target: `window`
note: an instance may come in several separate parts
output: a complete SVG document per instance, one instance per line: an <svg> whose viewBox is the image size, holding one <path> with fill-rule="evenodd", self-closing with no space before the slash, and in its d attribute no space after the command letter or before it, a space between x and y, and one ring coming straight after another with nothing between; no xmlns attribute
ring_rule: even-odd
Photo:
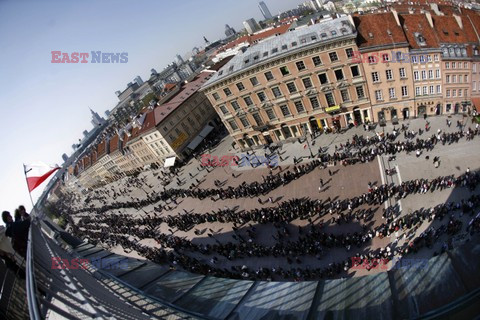
<svg viewBox="0 0 480 320"><path fill-rule="evenodd" d="M251 79L250 77L250 81L253 87L254 86L255 86L259 84L258 79L256 77L252 77Z"/></svg>
<svg viewBox="0 0 480 320"><path fill-rule="evenodd" d="M365 98L365 94L364 91L363 86L356 86L356 92L358 99L360 99Z"/></svg>
<svg viewBox="0 0 480 320"><path fill-rule="evenodd" d="M298 61L297 63L296 61L296 66L298 70L298 71L302 71L302 70L306 69L306 67L303 61Z"/></svg>
<svg viewBox="0 0 480 320"><path fill-rule="evenodd" d="M220 109L224 115L229 113L229 112L225 105L221 105L223 106L220 106Z"/></svg>
<svg viewBox="0 0 480 320"><path fill-rule="evenodd" d="M305 89L309 89L309 88L313 87L313 85L310 78L303 78L302 81L305 88Z"/></svg>
<svg viewBox="0 0 480 320"><path fill-rule="evenodd" d="M402 97L404 97L408 96L408 91L407 86L402 86L401 89L402 93Z"/></svg>
<svg viewBox="0 0 480 320"><path fill-rule="evenodd" d="M465 81L463 82L468 83L468 75L465 75L464 77Z"/></svg>
<svg viewBox="0 0 480 320"><path fill-rule="evenodd" d="M258 91L257 96L260 102L263 102L267 100L265 93L262 91L263 92L259 92Z"/></svg>
<svg viewBox="0 0 480 320"><path fill-rule="evenodd" d="M287 66L284 66L280 68L280 71L283 76L289 75L290 73Z"/></svg>
<svg viewBox="0 0 480 320"><path fill-rule="evenodd" d="M441 93L441 85L437 85L436 88L436 93L439 94Z"/></svg>
<svg viewBox="0 0 480 320"><path fill-rule="evenodd" d="M389 54L383 54L382 57L383 62L389 62L390 60Z"/></svg>
<svg viewBox="0 0 480 320"><path fill-rule="evenodd" d="M382 101L383 99L382 90L375 90L375 96L377 101Z"/></svg>
<svg viewBox="0 0 480 320"><path fill-rule="evenodd" d="M429 87L429 94L434 94L435 93L434 88L434 86L432 85L430 86Z"/></svg>
<svg viewBox="0 0 480 320"><path fill-rule="evenodd" d="M280 108L284 117L288 116L290 115L290 111L287 105L284 105L280 106Z"/></svg>
<svg viewBox="0 0 480 320"><path fill-rule="evenodd" d="M458 82L461 83L462 83L463 78L462 75L458 75Z"/></svg>
<svg viewBox="0 0 480 320"><path fill-rule="evenodd" d="M337 61L338 59L337 53L335 52L330 52L329 55L330 61L333 62Z"/></svg>
<svg viewBox="0 0 480 320"><path fill-rule="evenodd" d="M329 82L328 81L326 73L322 73L318 75L318 77L320 81L321 84L325 84Z"/></svg>
<svg viewBox="0 0 480 320"><path fill-rule="evenodd" d="M428 90L427 86L423 86L423 90L422 91L423 95L427 95L428 94Z"/></svg>
<svg viewBox="0 0 480 320"><path fill-rule="evenodd" d="M434 61L437 62L439 61L439 55L438 54L434 54Z"/></svg>
<svg viewBox="0 0 480 320"><path fill-rule="evenodd" d="M400 79L401 78L406 78L406 75L405 68L399 68Z"/></svg>
<svg viewBox="0 0 480 320"><path fill-rule="evenodd" d="M258 113L253 113L252 116L254 119L257 125L258 126L259 126L263 125L263 121Z"/></svg>
<svg viewBox="0 0 480 320"><path fill-rule="evenodd" d="M448 88L446 91L446 97L450 97L451 94L449 93L451 92Z"/></svg>
<svg viewBox="0 0 480 320"><path fill-rule="evenodd" d="M231 104L233 108L235 111L239 109L240 109L240 107L237 101L232 101Z"/></svg>
<svg viewBox="0 0 480 320"><path fill-rule="evenodd" d="M418 57L414 55L412 55L411 58L411 62L414 63L418 63Z"/></svg>
<svg viewBox="0 0 480 320"><path fill-rule="evenodd" d="M299 101L295 101L294 104L298 113L301 113L305 111L305 109L301 100L297 100Z"/></svg>
<svg viewBox="0 0 480 320"><path fill-rule="evenodd" d="M355 77L360 76L359 67L356 65L350 67L352 75L352 77Z"/></svg>
<svg viewBox="0 0 480 320"><path fill-rule="evenodd" d="M437 69L435 71L435 78L439 79L440 77L440 71L441 70Z"/></svg>
<svg viewBox="0 0 480 320"><path fill-rule="evenodd" d="M477 64L475 63L473 63L472 68L473 72L476 72L477 70Z"/></svg>
<svg viewBox="0 0 480 320"><path fill-rule="evenodd" d="M452 69L455 69L456 67L456 62L452 62Z"/></svg>
<svg viewBox="0 0 480 320"><path fill-rule="evenodd" d="M450 65L449 62L445 62L445 67L446 69L450 69Z"/></svg>
<svg viewBox="0 0 480 320"><path fill-rule="evenodd" d="M245 89L245 88L242 82L240 82L236 84L238 90L241 91Z"/></svg>
<svg viewBox="0 0 480 320"><path fill-rule="evenodd" d="M353 50L352 48L349 48L345 50L346 54L349 59L353 58L354 55Z"/></svg>
<svg viewBox="0 0 480 320"><path fill-rule="evenodd" d="M389 97L390 99L394 99L396 98L395 93L395 88L389 88Z"/></svg>
<svg viewBox="0 0 480 320"><path fill-rule="evenodd" d="M376 63L376 59L377 60L375 56L368 56L368 62L371 64Z"/></svg>
<svg viewBox="0 0 480 320"><path fill-rule="evenodd" d="M427 55L427 60L428 62L432 62L432 58L431 55Z"/></svg>
<svg viewBox="0 0 480 320"><path fill-rule="evenodd" d="M271 109L267 109L269 110L266 110L267 115L270 121L271 120L275 120L276 118L276 116L273 110Z"/></svg>
<svg viewBox="0 0 480 320"><path fill-rule="evenodd" d="M422 79L423 80L427 78L426 75L426 71L424 70L421 71Z"/></svg>
<svg viewBox="0 0 480 320"><path fill-rule="evenodd" d="M220 97L219 94L215 92L215 93L212 94L213 98L218 101L219 99L220 101Z"/></svg>
<svg viewBox="0 0 480 320"><path fill-rule="evenodd" d="M333 93L329 92L330 93L326 93L325 96L327 103L328 106L330 107L335 106L335 101L333 95Z"/></svg>
<svg viewBox="0 0 480 320"><path fill-rule="evenodd" d="M393 80L393 74L392 70L386 70L386 76L387 80Z"/></svg>
<svg viewBox="0 0 480 320"><path fill-rule="evenodd" d="M341 93L342 101L344 102L348 102L350 101L349 92L348 94L348 89L344 89L340 91Z"/></svg>
<svg viewBox="0 0 480 320"><path fill-rule="evenodd" d="M473 81L472 84L472 91L476 91L476 81Z"/></svg>
<svg viewBox="0 0 480 320"><path fill-rule="evenodd" d="M179 136L181 132L180 132L178 128L176 128L175 131Z"/></svg>
<svg viewBox="0 0 480 320"><path fill-rule="evenodd" d="M462 95L462 89L458 89L458 96L461 97Z"/></svg>
<svg viewBox="0 0 480 320"><path fill-rule="evenodd" d="M268 71L264 73L265 77L267 81L270 81L274 79L273 75L271 71Z"/></svg>
<svg viewBox="0 0 480 320"><path fill-rule="evenodd" d="M464 89L464 94L467 98L468 94L468 89Z"/></svg>
<svg viewBox="0 0 480 320"><path fill-rule="evenodd" d="M238 130L238 127L235 121L233 120L229 120L228 123L231 128L233 131Z"/></svg>
<svg viewBox="0 0 480 320"><path fill-rule="evenodd" d="M291 82L287 83L287 88L290 94L291 92L291 94L297 92L297 89L294 82Z"/></svg>
<svg viewBox="0 0 480 320"><path fill-rule="evenodd" d="M312 58L312 60L314 64L316 67L322 64L322 62L319 56L316 56Z"/></svg>
<svg viewBox="0 0 480 320"><path fill-rule="evenodd" d="M250 124L246 118L245 117L241 117L243 118L240 118L240 120L242 124L242 125L244 128L248 128L250 125Z"/></svg>
<svg viewBox="0 0 480 320"><path fill-rule="evenodd" d="M342 69L338 69L334 71L336 78L337 81L343 80L344 78L343 71Z"/></svg>
<svg viewBox="0 0 480 320"><path fill-rule="evenodd" d="M452 91L452 97L456 97L456 91L454 88Z"/></svg>
<svg viewBox="0 0 480 320"><path fill-rule="evenodd" d="M375 82L379 82L379 77L378 72L372 72L372 80L375 84Z"/></svg>
<svg viewBox="0 0 480 320"><path fill-rule="evenodd" d="M317 98L318 97L312 97L309 99L312 106L312 109L318 109L320 106L319 102Z"/></svg>
<svg viewBox="0 0 480 320"><path fill-rule="evenodd" d="M414 71L414 80L417 81L419 80L419 72L418 71Z"/></svg>
<svg viewBox="0 0 480 320"><path fill-rule="evenodd" d="M243 98L246 105L249 106L253 105L253 103L252 99L248 96Z"/></svg>
<svg viewBox="0 0 480 320"><path fill-rule="evenodd" d="M467 69L468 69L468 62L464 62L464 68Z"/></svg>
<svg viewBox="0 0 480 320"><path fill-rule="evenodd" d="M429 79L433 79L433 70L428 70L428 77Z"/></svg>
<svg viewBox="0 0 480 320"><path fill-rule="evenodd" d="M457 83L456 78L457 80L456 75L452 75L452 83L456 83L456 81Z"/></svg>
<svg viewBox="0 0 480 320"><path fill-rule="evenodd" d="M275 98L281 97L282 95L282 93L280 89L278 88L280 87L274 87L271 89L273 94Z"/></svg>
<svg viewBox="0 0 480 320"><path fill-rule="evenodd" d="M426 61L425 56L424 55L420 55L420 63L425 63Z"/></svg>
<svg viewBox="0 0 480 320"><path fill-rule="evenodd" d="M232 95L232 93L230 89L228 88L224 88L223 90L226 96L228 96Z"/></svg>
<svg viewBox="0 0 480 320"><path fill-rule="evenodd" d="M450 75L446 75L446 83L450 83Z"/></svg>
<svg viewBox="0 0 480 320"><path fill-rule="evenodd" d="M278 48L273 48L271 51L272 55L273 54L278 52Z"/></svg>
<svg viewBox="0 0 480 320"><path fill-rule="evenodd" d="M415 94L416 96L420 96L421 94L421 88L419 87L415 87Z"/></svg>

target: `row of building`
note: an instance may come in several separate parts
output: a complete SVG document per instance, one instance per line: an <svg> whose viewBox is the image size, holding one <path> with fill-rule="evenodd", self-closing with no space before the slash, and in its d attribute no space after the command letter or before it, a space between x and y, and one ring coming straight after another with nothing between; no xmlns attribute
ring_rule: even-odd
<svg viewBox="0 0 480 320"><path fill-rule="evenodd" d="M144 108L129 124L110 135L103 135L69 168L66 182L68 186L82 190L107 183L120 177L127 173L153 166L169 166L174 165L175 161L181 161L190 156L198 146L211 131L221 123L210 103L206 97L199 89L213 74L212 72L202 72L189 82L177 85L171 96L166 98L162 104L152 107Z"/></svg>
<svg viewBox="0 0 480 320"><path fill-rule="evenodd" d="M344 16L285 33L262 41L239 53L219 70L202 88L231 135L242 149L266 144L304 135L329 128L334 130L352 125L434 115L468 112L475 104L480 105L480 15L474 11L446 5L416 5L391 5L378 13L363 15Z"/></svg>

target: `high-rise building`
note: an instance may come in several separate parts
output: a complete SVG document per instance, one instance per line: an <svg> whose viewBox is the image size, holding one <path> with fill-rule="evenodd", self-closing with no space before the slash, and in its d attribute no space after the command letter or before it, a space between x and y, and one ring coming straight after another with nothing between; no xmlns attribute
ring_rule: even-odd
<svg viewBox="0 0 480 320"><path fill-rule="evenodd" d="M175 61L178 66L182 65L184 62L183 58L178 54L177 53Z"/></svg>
<svg viewBox="0 0 480 320"><path fill-rule="evenodd" d="M243 22L243 24L246 30L249 34L251 34L255 32L261 28L259 26L255 19L251 18Z"/></svg>
<svg viewBox="0 0 480 320"><path fill-rule="evenodd" d="M227 24L225 26L225 33L226 37L230 37L236 34L236 31L231 27Z"/></svg>
<svg viewBox="0 0 480 320"><path fill-rule="evenodd" d="M94 110L90 109L92 116L92 118L91 122L94 127L97 127L103 125L105 123L105 119L104 119L97 114L99 113L92 111Z"/></svg>
<svg viewBox="0 0 480 320"><path fill-rule="evenodd" d="M62 156L63 161L66 162L68 159L69 158L67 154L65 152Z"/></svg>
<svg viewBox="0 0 480 320"><path fill-rule="evenodd" d="M264 1L260 1L262 2L259 2L259 8L262 14L266 20L272 19L273 18L267 6Z"/></svg>
<svg viewBox="0 0 480 320"><path fill-rule="evenodd" d="M138 77L135 77L134 82L138 84L140 86L144 83L140 76L136 76Z"/></svg>

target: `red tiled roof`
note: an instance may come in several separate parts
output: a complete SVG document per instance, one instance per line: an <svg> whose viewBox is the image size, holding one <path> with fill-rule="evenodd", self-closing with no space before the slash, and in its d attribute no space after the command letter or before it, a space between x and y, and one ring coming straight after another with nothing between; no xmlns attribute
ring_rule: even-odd
<svg viewBox="0 0 480 320"><path fill-rule="evenodd" d="M145 119L142 125L142 126L138 132L138 134L139 136L156 126L155 119L155 115L153 110L146 114Z"/></svg>
<svg viewBox="0 0 480 320"><path fill-rule="evenodd" d="M94 150L91 154L90 159L91 157L91 164L93 165L97 160L97 152L95 151Z"/></svg>
<svg viewBox="0 0 480 320"><path fill-rule="evenodd" d="M97 145L97 154L98 158L99 158L106 154L106 142L107 141L103 140Z"/></svg>
<svg viewBox="0 0 480 320"><path fill-rule="evenodd" d="M235 56L233 55L231 55L219 61L210 67L209 70L217 71L219 70Z"/></svg>
<svg viewBox="0 0 480 320"><path fill-rule="evenodd" d="M462 30L453 16L437 16L432 15L433 22L438 38L439 43L463 43L467 42L467 40L464 31Z"/></svg>
<svg viewBox="0 0 480 320"><path fill-rule="evenodd" d="M401 27L397 23L392 12L388 12L386 13L380 13L356 16L355 15L354 19L358 34L357 41L359 48L364 48L389 45L393 45L393 43L407 43L407 40ZM391 36L389 33L390 30Z"/></svg>
<svg viewBox="0 0 480 320"><path fill-rule="evenodd" d="M178 85L171 83L166 83L164 87L165 91L169 91L175 88Z"/></svg>
<svg viewBox="0 0 480 320"><path fill-rule="evenodd" d="M438 48L439 46L436 35L434 29L430 25L425 14L408 14L404 15L400 15L400 20L404 30L404 32L411 47L415 49L424 48ZM420 46L417 41L414 34L418 32L424 37L427 46Z"/></svg>
<svg viewBox="0 0 480 320"><path fill-rule="evenodd" d="M166 103L156 107L152 113L154 113L155 125L157 125L162 121L172 112L177 108L185 101L198 91L205 82L211 77L213 73L206 72L202 72L195 78L190 82L182 86L181 90L173 97Z"/></svg>
<svg viewBox="0 0 480 320"><path fill-rule="evenodd" d="M284 24L279 26L256 34L250 35L246 35L238 38L228 43L220 48L219 51L223 51L236 46L239 44L246 42L250 44L252 44L266 38L273 36L277 34L282 34L286 32L287 32L290 27L291 24Z"/></svg>
<svg viewBox="0 0 480 320"><path fill-rule="evenodd" d="M109 147L110 153L112 153L119 149L119 138L118 134L116 134L110 139L109 143Z"/></svg>

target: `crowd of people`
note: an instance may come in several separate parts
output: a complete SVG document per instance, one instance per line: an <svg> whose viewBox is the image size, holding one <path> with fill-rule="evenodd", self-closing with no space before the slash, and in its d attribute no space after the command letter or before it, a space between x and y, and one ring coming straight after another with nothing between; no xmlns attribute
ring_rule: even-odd
<svg viewBox="0 0 480 320"><path fill-rule="evenodd" d="M379 155L387 155L393 158L400 152L422 154L433 150L437 144L448 144L457 143L464 138L471 140L480 134L479 129L463 129L450 133L439 131L430 135L431 128L428 124L424 131L412 131L405 127L371 137L358 135L337 146L330 153L320 148L317 156L309 162L288 168L270 168L270 172L259 181L224 187L222 181L216 181L215 187L202 189L194 185L189 188L165 188L156 191L154 186L146 184L144 178L132 177L128 178L122 190L106 190L93 192L87 199L88 205L73 212L77 219L68 216L72 232L80 238L86 238L95 243L102 243L112 247L120 245L127 252L134 251L150 260L165 263L194 272L224 277L252 279L285 279L304 280L333 277L352 268L352 257L374 261L380 259L390 260L395 256L404 256L425 247L432 247L442 234L455 235L462 231L462 221L458 218L465 214L473 216L466 230L472 234L480 231L480 215L474 216L474 211L480 207L480 197L473 194L470 198L457 202L451 202L401 215L395 208L381 209L383 203L389 199L399 200L414 194L440 191L446 188L460 188L474 191L480 182L480 174L468 171L458 176L441 176L434 179L417 179L394 184L375 185L369 182L367 192L347 199L326 199L294 198L271 206L245 210L227 207L205 213L185 212L181 214L169 214L180 198L212 199L212 201L264 196L313 171L317 168L324 169L333 164L352 165L358 162L369 162ZM273 257L285 259L291 268L273 267L262 267L254 269L245 265L234 265L228 268L219 263L219 258L233 261L252 257L261 258ZM300 266L306 256L322 259L333 248L344 248L347 252L354 251L348 259L315 269ZM93 205L94 199L104 203L110 197L114 199L140 187L145 193L146 198L131 197L129 201L119 201L99 206ZM208 228L209 223L227 223L232 225L231 238L217 240L215 232ZM376 237L382 238L396 235L395 241L390 245L380 249L367 251L362 250ZM176 235L176 231L189 232L193 229L196 235L202 235L204 231L212 241L207 244ZM357 224L355 232L339 233L326 232L329 225ZM133 217L116 209L136 208L140 210L152 204L155 210ZM441 226L432 226L415 238L415 231L426 220L442 220ZM260 236L259 229L266 225L274 227L269 244ZM372 218L379 209L383 211L384 222L372 227ZM294 227L292 222L299 219L309 222L303 227ZM141 244L143 239L154 239L156 246ZM402 246L395 246L402 237L408 238ZM327 226L316 221L329 217ZM451 245L447 242L442 245L442 252ZM203 231L198 229L202 224L206 227ZM398 139L403 134L404 140Z"/></svg>

